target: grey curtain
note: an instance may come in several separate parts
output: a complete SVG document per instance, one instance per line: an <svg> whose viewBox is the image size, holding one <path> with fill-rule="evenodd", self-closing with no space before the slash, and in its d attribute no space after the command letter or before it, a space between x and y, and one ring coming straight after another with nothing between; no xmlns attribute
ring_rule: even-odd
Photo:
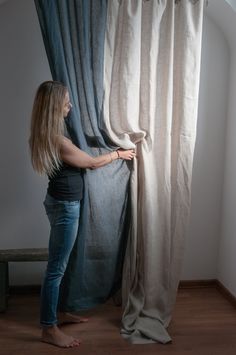
<svg viewBox="0 0 236 355"><path fill-rule="evenodd" d="M54 80L59 80L68 86L73 107L72 111L68 120L68 130L74 143L91 155L101 154L114 148L104 132L102 112L103 96L104 39L106 24L107 0L101 0L92 1L86 0L54 1L48 0L35 0L36 7L51 71ZM127 206L129 195L129 180L131 166L125 162L116 161L103 168L84 172L84 197L82 203L81 218L77 241L72 253L61 290L61 309L72 311L89 308L104 301L120 288L121 280L122 264L129 225L129 218Z"/></svg>
<svg viewBox="0 0 236 355"><path fill-rule="evenodd" d="M94 155L109 150L115 144L124 148L136 147L138 157L131 166L119 161L96 171L88 171L84 174L85 188L80 227L77 242L72 254L65 280L66 287L62 287L61 298L69 311L90 307L106 300L120 285L123 256L126 251L123 274L123 302L122 335L134 343L159 342L168 343L171 339L167 331L175 301L183 256L185 234L190 208L191 175L196 132L203 9L203 0L71 0L65 1L35 0L53 78L64 82L68 86L74 107L69 120L68 129L74 142L87 152ZM129 232L129 237L126 249L126 240ZM129 229L129 219L133 220Z"/></svg>

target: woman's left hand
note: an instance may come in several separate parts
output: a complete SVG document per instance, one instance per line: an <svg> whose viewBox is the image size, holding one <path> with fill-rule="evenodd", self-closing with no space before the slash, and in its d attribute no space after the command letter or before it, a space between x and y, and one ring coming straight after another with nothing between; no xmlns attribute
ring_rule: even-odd
<svg viewBox="0 0 236 355"><path fill-rule="evenodd" d="M136 158L136 153L134 149L125 150L119 149L116 151L119 157L120 158L126 160L132 160L135 156Z"/></svg>

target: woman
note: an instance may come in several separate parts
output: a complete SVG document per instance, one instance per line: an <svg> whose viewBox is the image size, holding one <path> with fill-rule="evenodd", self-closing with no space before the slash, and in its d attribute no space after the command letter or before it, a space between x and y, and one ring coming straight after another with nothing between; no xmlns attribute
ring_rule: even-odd
<svg viewBox="0 0 236 355"><path fill-rule="evenodd" d="M68 90L62 83L54 81L46 81L39 86L34 102L31 121L31 135L29 141L33 168L40 174L47 174L49 178L48 190L44 204L51 228L49 244L49 258L41 293L40 321L42 328L42 341L61 347L75 347L79 345L79 340L67 335L58 328L58 322L84 322L88 320L69 313L57 313L60 283L65 272L71 251L77 235L80 211L80 201L83 196L83 180L81 175L82 169L94 169L102 167L117 159L132 160L136 153L132 150L118 150L95 157L90 156L72 143L70 139L65 137L64 120L72 107L69 96Z"/></svg>

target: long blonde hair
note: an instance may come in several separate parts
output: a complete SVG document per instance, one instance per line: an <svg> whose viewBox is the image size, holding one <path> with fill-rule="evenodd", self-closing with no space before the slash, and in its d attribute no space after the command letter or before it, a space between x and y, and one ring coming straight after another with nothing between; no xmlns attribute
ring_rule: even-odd
<svg viewBox="0 0 236 355"><path fill-rule="evenodd" d="M64 122L63 111L65 100L65 96L68 91L66 87L62 83L55 81L46 81L40 85L36 93L33 106L31 120L31 130L29 142L31 156L32 166L38 173L43 174L45 173L50 176L57 170L59 169L61 164L60 153L60 142L59 138L64 134Z"/></svg>

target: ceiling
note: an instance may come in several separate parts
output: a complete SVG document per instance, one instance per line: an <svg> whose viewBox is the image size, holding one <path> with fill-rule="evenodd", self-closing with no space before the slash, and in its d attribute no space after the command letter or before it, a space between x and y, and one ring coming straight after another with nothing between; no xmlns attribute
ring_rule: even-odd
<svg viewBox="0 0 236 355"><path fill-rule="evenodd" d="M236 10L235 12L236 6L236 0L209 0L205 11L207 15L208 16L214 21L217 26L219 26L223 33L227 41L230 48L232 49L236 49Z"/></svg>

